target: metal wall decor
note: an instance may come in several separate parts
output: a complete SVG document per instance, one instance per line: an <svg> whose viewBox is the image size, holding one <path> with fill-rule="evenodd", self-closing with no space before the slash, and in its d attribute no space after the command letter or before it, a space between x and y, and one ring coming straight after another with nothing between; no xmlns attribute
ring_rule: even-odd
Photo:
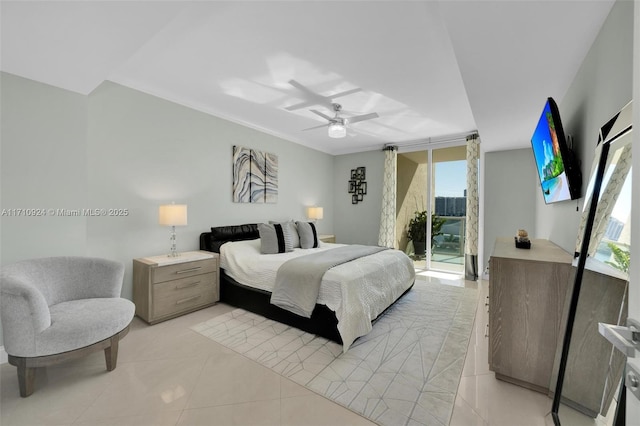
<svg viewBox="0 0 640 426"><path fill-rule="evenodd" d="M366 175L366 167L358 167L351 170L350 179L348 183L348 193L352 194L352 204L356 204L359 202L363 201L363 197L367 192L367 182L365 181Z"/></svg>

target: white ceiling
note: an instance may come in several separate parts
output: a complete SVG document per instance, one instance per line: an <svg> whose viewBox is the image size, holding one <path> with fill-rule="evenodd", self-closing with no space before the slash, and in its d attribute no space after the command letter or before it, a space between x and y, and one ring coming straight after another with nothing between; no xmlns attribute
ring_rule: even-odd
<svg viewBox="0 0 640 426"><path fill-rule="evenodd" d="M614 0L524 1L285 1L197 1L110 1L41 2L1 0L1 70L87 95L107 79L334 155L380 148L386 143L407 145L422 141L435 141L478 131L485 151L526 147L546 97L553 96L560 103L612 5ZM342 105L346 116L377 112L378 118L353 124L346 139L330 139L325 129L302 131L325 122L309 108L333 115L324 105L290 111L284 108L308 100L307 96L287 82L293 79L317 93L327 96L358 87L363 91L335 99Z"/></svg>

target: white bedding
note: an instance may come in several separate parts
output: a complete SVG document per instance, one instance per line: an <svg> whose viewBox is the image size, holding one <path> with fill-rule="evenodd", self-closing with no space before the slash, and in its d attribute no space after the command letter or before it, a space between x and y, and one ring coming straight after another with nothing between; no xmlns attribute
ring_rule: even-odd
<svg viewBox="0 0 640 426"><path fill-rule="evenodd" d="M346 352L355 339L368 333L372 328L371 321L379 315L413 284L415 277L413 262L403 253L397 250L385 250L335 267L326 272L322 280L317 303L325 305L335 313L338 320L338 329L343 341L343 351ZM225 243L220 250L220 265L230 277L240 283L272 292L275 283L276 273L281 264L292 258L344 245L338 244L321 243L320 247L315 249L296 249L292 252L266 255L260 253L260 239Z"/></svg>

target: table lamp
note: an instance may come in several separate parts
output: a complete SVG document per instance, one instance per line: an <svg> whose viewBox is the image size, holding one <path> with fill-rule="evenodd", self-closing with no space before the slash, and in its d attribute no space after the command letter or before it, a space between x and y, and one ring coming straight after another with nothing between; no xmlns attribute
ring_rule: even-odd
<svg viewBox="0 0 640 426"><path fill-rule="evenodd" d="M179 256L176 249L176 239L175 226L187 226L187 205L181 204L168 204L159 206L159 225L171 226L170 242L171 242L169 257L175 257Z"/></svg>
<svg viewBox="0 0 640 426"><path fill-rule="evenodd" d="M307 210L307 215L308 219L313 220L314 222L323 218L323 208L314 206L312 207L308 207Z"/></svg>

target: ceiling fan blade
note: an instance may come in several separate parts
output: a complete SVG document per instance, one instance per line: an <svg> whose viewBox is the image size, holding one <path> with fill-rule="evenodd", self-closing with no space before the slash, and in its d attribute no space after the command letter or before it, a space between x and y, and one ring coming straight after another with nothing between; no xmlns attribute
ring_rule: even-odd
<svg viewBox="0 0 640 426"><path fill-rule="evenodd" d="M306 95L312 100L316 102L321 101L325 101L325 97L311 90L305 86L296 81L292 79L293 80L289 80L289 84L290 84L296 88L301 91Z"/></svg>
<svg viewBox="0 0 640 426"><path fill-rule="evenodd" d="M333 117L331 117L321 112L311 109L313 110L309 110L312 112L329 121L332 121L333 119Z"/></svg>
<svg viewBox="0 0 640 426"><path fill-rule="evenodd" d="M371 113L353 117L347 118L346 119L347 123L350 124L362 121L377 118L380 116L378 114L374 112L375 113Z"/></svg>
<svg viewBox="0 0 640 426"><path fill-rule="evenodd" d="M285 110L290 111L292 111L304 108L309 106L316 105L316 103L312 101L307 101L303 102L286 107L285 106Z"/></svg>
<svg viewBox="0 0 640 426"><path fill-rule="evenodd" d="M328 98L330 99L340 97L345 96L362 91L362 89L360 88L356 88L337 93L327 97Z"/></svg>
<svg viewBox="0 0 640 426"><path fill-rule="evenodd" d="M316 126L304 129L302 130L304 131L316 129L327 127L327 124L323 124L323 125Z"/></svg>
<svg viewBox="0 0 640 426"><path fill-rule="evenodd" d="M323 105L328 108L332 108L332 99L345 96L362 91L362 88L355 88L327 96L321 95L311 90L295 80L292 79L287 82L305 94L310 100L286 107L285 108L286 110L291 111L314 105Z"/></svg>

